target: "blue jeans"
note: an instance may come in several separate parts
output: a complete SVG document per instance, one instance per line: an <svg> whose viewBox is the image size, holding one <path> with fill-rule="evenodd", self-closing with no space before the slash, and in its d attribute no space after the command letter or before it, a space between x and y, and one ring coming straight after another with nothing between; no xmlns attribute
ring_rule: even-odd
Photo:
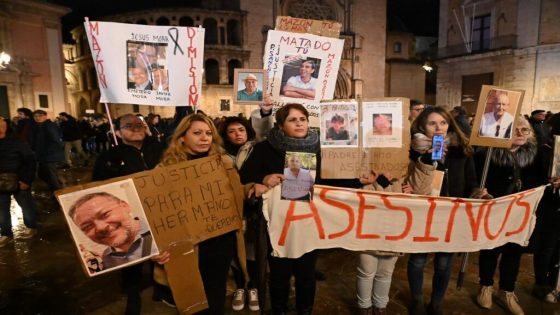
<svg viewBox="0 0 560 315"><path fill-rule="evenodd" d="M434 273L432 283L432 289L431 300L432 304L439 304L443 302L445 294L450 278L453 257L454 253L439 253L435 253L434 264ZM421 301L423 300L423 282L424 268L427 262L428 253L419 253L415 254L411 254L408 263L407 270L409 285L413 299Z"/></svg>
<svg viewBox="0 0 560 315"><path fill-rule="evenodd" d="M37 228L37 207L32 197L31 188L26 190L19 190L13 194L15 199L22 209L24 224L29 228ZM3 236L13 236L10 210L11 198L11 193L0 193L0 234Z"/></svg>

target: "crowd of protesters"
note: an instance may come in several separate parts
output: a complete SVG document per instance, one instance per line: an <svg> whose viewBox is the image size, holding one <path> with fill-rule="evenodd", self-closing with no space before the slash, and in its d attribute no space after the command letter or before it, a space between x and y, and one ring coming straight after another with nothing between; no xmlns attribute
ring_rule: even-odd
<svg viewBox="0 0 560 315"><path fill-rule="evenodd" d="M210 314L224 314L228 271L233 270L236 287L231 307L236 311L248 306L253 312L263 309L265 297L261 285L268 269L268 289L273 314L287 314L292 276L295 280L296 314L311 314L315 298L317 250L296 259L270 256L270 244L259 261L258 233L264 233L258 200L263 193L285 181L284 169L286 152L303 152L316 154L317 175L314 182L333 186L419 194L429 194L432 188L421 177L437 171L445 171L440 196L491 199L550 183L538 207L536 226L528 249L512 243L479 252L480 290L476 301L482 308L491 308L494 299L498 299L512 314L525 314L514 291L522 254L532 251L535 273L534 296L550 303L558 303L558 293L554 289L558 272L560 224L558 213L560 178L548 175L553 155L553 135L560 135L560 114L546 116L545 110L534 110L529 118L517 117L510 148L494 148L490 155L490 168L484 188L479 188L486 154L486 148L470 146L468 139L472 126L464 108L456 107L451 111L443 107L411 102L409 119L411 123L410 167L405 177L397 178L372 170L358 178L331 180L320 178L321 160L319 131L309 127L309 113L301 104L288 104L273 113L270 99L266 99L246 120L242 115L212 119L200 112L194 113L186 107L177 107L176 116L167 120L156 114L145 116L130 113L117 118L114 123L118 143L114 143L108 119L100 114L76 118L63 112L52 122L43 110L18 109L18 116L10 120L0 116L0 173L17 173L18 185L14 191L0 191L0 247L12 241L10 205L12 195L22 208L27 229L21 237L33 237L37 228L37 207L30 192L36 174L47 184L51 192L63 187L57 176L57 169L85 166L95 158L92 180L103 180L216 154L227 164L231 164L239 173L239 184L244 185L244 237L232 232L198 243L198 264L208 302ZM449 283L454 253L417 253L408 255L407 273L411 297L410 314L442 314L446 291ZM358 254L356 286L356 302L361 315L386 314L395 262L404 254L378 251L365 251ZM127 314L139 314L141 309L140 282L142 271L141 264L123 269L122 274L127 296ZM173 257L165 248L151 263L155 282L154 299L174 304L163 266ZM430 254L435 255L429 302L424 300L424 270ZM432 160L432 137L443 136L444 159ZM246 261L241 261L236 246L242 238L246 249ZM498 293L494 295L494 276L498 267L499 271ZM247 265L247 275L241 270Z"/></svg>

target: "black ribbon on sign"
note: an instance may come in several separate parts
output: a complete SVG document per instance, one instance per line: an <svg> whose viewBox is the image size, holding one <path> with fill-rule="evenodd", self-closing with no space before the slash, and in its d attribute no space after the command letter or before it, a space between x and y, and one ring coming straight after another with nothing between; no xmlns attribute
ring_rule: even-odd
<svg viewBox="0 0 560 315"><path fill-rule="evenodd" d="M178 49L182 55L184 55L184 51L182 49L179 45L178 40L179 34L179 30L175 27L173 27L168 29L168 33L172 40L175 45L174 49L173 54L176 55ZM174 31L174 35L173 33L172 31Z"/></svg>

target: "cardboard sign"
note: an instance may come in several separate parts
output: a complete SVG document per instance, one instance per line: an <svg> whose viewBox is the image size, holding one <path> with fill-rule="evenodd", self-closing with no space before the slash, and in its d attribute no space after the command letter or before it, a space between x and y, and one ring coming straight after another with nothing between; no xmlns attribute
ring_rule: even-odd
<svg viewBox="0 0 560 315"><path fill-rule="evenodd" d="M278 16L276 19L276 24L275 29L282 31L298 33L307 33L321 36L328 37L338 38L342 27L341 23L335 21L323 20L317 20L297 18L292 17L288 16Z"/></svg>
<svg viewBox="0 0 560 315"><path fill-rule="evenodd" d="M143 210L153 237L160 251L171 251L171 260L165 266L177 307L181 313L193 313L207 307L202 281L198 269L198 258L195 245L202 241L242 228L242 188L237 177L232 165L225 165L218 155L157 168L153 170L136 173L129 176L67 188L56 193L60 200L84 191L92 189L114 193L113 186L128 178L132 178L135 195L139 201L135 205L137 211ZM68 212L68 203L61 202L64 212Z"/></svg>
<svg viewBox="0 0 560 315"><path fill-rule="evenodd" d="M84 24L98 77L99 86L101 95L100 102L124 103L166 106L183 106L188 105L196 107L201 103L204 39L204 29L191 27L161 26L154 26L127 24L109 22L87 21Z"/></svg>
<svg viewBox="0 0 560 315"><path fill-rule="evenodd" d="M494 147L510 148L516 131L516 125L515 118L519 115L524 94L524 90L512 90L494 86L484 85L482 87L476 114L470 139L470 145L476 145Z"/></svg>
<svg viewBox="0 0 560 315"><path fill-rule="evenodd" d="M280 189L278 185L264 196L263 212L268 222L268 228L274 256L296 258L315 249L342 248L358 251L373 250L414 253L431 252L470 252L494 248L509 242L527 246L536 220L534 213L544 191L544 186L495 199L485 200L384 193L363 190L347 189L316 185L313 199L309 202L280 200Z"/></svg>
<svg viewBox="0 0 560 315"><path fill-rule="evenodd" d="M379 99L361 100L357 101L358 105L360 125L358 137L360 146L356 148L322 148L321 153L322 158L321 177L326 178L358 178L363 173L373 170L377 173L389 172L394 177L400 177L406 174L409 162L408 153L410 145L410 123L407 118L409 110L409 98L377 98ZM391 125L390 134L373 134L375 117L381 115L391 115ZM340 105L347 104L349 100L339 100ZM336 101L330 101L326 104L336 104Z"/></svg>

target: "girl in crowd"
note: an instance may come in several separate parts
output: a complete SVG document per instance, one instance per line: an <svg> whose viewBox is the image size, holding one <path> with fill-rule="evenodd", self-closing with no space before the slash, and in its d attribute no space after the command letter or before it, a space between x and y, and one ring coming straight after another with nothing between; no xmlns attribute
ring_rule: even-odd
<svg viewBox="0 0 560 315"><path fill-rule="evenodd" d="M231 263L236 251L236 231L209 239L198 244L198 265L208 303L210 314L224 314L224 308L226 293L227 274ZM191 114L180 122L171 138L169 146L162 159L162 165L169 165L205 157L215 154L221 155L225 166L231 165L231 162L226 159L221 148L222 141L211 119L201 114ZM168 262L170 257L169 252L164 252L155 258L160 264Z"/></svg>
<svg viewBox="0 0 560 315"><path fill-rule="evenodd" d="M529 123L525 118L517 117L516 130L512 131L513 142L511 148L494 148L492 153L485 187L493 197L499 197L529 189L546 183L546 175L535 162L538 151L536 139ZM499 267L500 271L499 296L511 313L518 315L524 314L514 293L515 284L517 277L523 248L519 245L514 243L507 244L488 250L481 250L479 257L479 272L481 289L477 299L478 304L484 308L492 308L493 278L498 262L498 258L501 254ZM480 174L485 160L486 150L482 149L477 152L475 157L477 168Z"/></svg>
<svg viewBox="0 0 560 315"><path fill-rule="evenodd" d="M286 151L315 153L317 157L317 168L316 173L318 179L320 172L320 153L319 136L317 132L309 129L308 119L310 114L301 104L287 104L276 112L276 121L278 126L271 130L266 141L260 142L255 146L251 155L241 170L242 182L262 183L269 188L282 183ZM317 251L312 251L296 259L268 256L270 272L269 284L271 303L273 314L286 314L290 288L290 278L294 274L296 283L296 306L298 314L311 314L313 306L315 293L315 266Z"/></svg>
<svg viewBox="0 0 560 315"><path fill-rule="evenodd" d="M445 108L437 106L427 108L414 120L411 129L413 135L411 143L410 156L411 168L415 167L420 171L428 173L438 170L444 172L444 176L440 196L481 198L488 194L483 190L478 189L474 164L472 156L473 152L472 148L468 145L468 141L455 122L452 116ZM452 264L453 253L435 252L431 299L428 309L431 314L443 314L442 307L444 297L449 282ZM423 298L423 279L424 269L427 262L428 253L416 253L410 255L407 270L409 284L412 296L410 313L414 315L426 314ZM435 134L444 136L444 156L442 161L432 161L431 156L432 138ZM430 195L432 189L425 185L416 185L413 189L416 194ZM409 175L416 176L417 173L409 173ZM428 188L424 191L421 187ZM409 183L413 182L409 178Z"/></svg>
<svg viewBox="0 0 560 315"><path fill-rule="evenodd" d="M232 161L237 170L241 169L243 165L251 153L254 144L255 132L247 120L236 116L232 116L225 119L220 126L220 134L224 142L224 147L227 155ZM256 211L247 201L244 205L244 213L245 243L247 263L247 268L249 277L248 286L249 307L251 311L259 311L258 293L256 288L257 282L255 255L255 239ZM237 288L232 301L232 308L237 311L242 310L245 305L245 299L246 295L245 286L245 278L243 273L239 266L239 258L235 256L232 268Z"/></svg>
<svg viewBox="0 0 560 315"><path fill-rule="evenodd" d="M158 114L154 114L150 113L147 117L146 122L148 126L149 130L151 134L154 139L160 142L166 141L165 136L163 130L164 130L163 125L161 121L161 116Z"/></svg>

